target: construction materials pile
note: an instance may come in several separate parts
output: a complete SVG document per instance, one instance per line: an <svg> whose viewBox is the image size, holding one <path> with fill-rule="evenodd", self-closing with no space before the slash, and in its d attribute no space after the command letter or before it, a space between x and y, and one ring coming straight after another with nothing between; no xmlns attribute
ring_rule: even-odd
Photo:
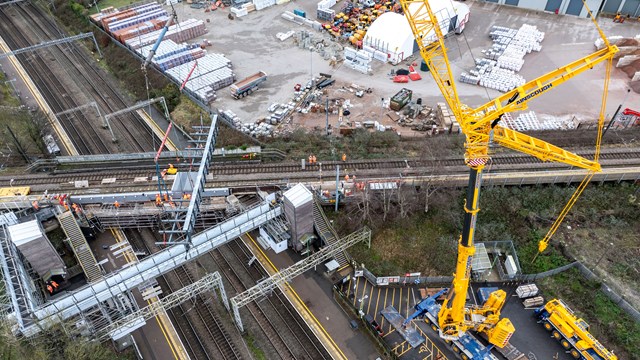
<svg viewBox="0 0 640 360"><path fill-rule="evenodd" d="M633 38L628 38L620 36L613 36L609 38L610 42L618 47L620 51L616 54L615 59L619 59L615 66L625 72L630 79L629 87L637 93L640 93L640 35L637 35ZM602 39L598 39L595 43L596 48L599 50L603 48L604 44Z"/></svg>
<svg viewBox="0 0 640 360"><path fill-rule="evenodd" d="M231 61L222 54L214 53L208 53L201 58L194 62L191 62L174 67L166 71L167 74L178 82L185 85L185 88L206 103L208 103L216 99L216 90L229 86L235 81L235 74L232 69Z"/></svg>
<svg viewBox="0 0 640 360"><path fill-rule="evenodd" d="M293 36L295 45L296 43L299 48L305 49L319 53L323 58L324 60L331 61L332 65L343 59L344 53L344 48L342 45L329 41L322 36L302 29Z"/></svg>
<svg viewBox="0 0 640 360"><path fill-rule="evenodd" d="M518 30L500 26L492 26L490 36L494 44L490 49L483 51L484 58L476 59L476 67L467 73L461 73L461 82L483 86L503 92L509 91L526 83L525 79L516 73L521 70L524 63L524 56L534 51L539 52L542 48L540 43L543 41L545 34L532 25L524 24Z"/></svg>
<svg viewBox="0 0 640 360"><path fill-rule="evenodd" d="M350 2L345 2L340 12L336 14L330 7L335 5L335 0L324 0L318 3L317 14L318 20L326 21L322 24L322 28L335 38L348 41L357 48L362 48L363 44L363 39L369 27L376 19L387 11L402 12L399 2L392 1L384 2L385 1L363 0L358 3Z"/></svg>
<svg viewBox="0 0 640 360"><path fill-rule="evenodd" d="M515 118L514 119L511 113L505 113L500 123L503 126L520 132L525 131L554 130L566 130L575 129L579 124L574 122L573 120L568 120L560 118L553 118L539 119L533 110L529 112L522 113Z"/></svg>
<svg viewBox="0 0 640 360"><path fill-rule="evenodd" d="M437 103L436 110L436 119L438 120L438 124L445 132L454 133L460 133L460 127L454 115L450 111L445 103Z"/></svg>
<svg viewBox="0 0 640 360"><path fill-rule="evenodd" d="M169 27L162 41L171 40L178 42L184 42L206 34L208 31L205 26L204 21L193 19L188 19L176 24L174 24ZM124 43L132 49L137 49L154 44L160 35L162 29L160 29L155 31L128 39Z"/></svg>
<svg viewBox="0 0 640 360"><path fill-rule="evenodd" d="M370 74L372 71L371 62L373 58L371 53L363 50L358 50L351 48L345 48L344 59L345 59L344 64L349 67L364 74Z"/></svg>
<svg viewBox="0 0 640 360"><path fill-rule="evenodd" d="M237 17L242 17L248 15L250 12L262 10L269 7L286 3L291 0L232 0L233 7L230 8L231 13Z"/></svg>
<svg viewBox="0 0 640 360"><path fill-rule="evenodd" d="M235 75L232 70L230 61L221 54L208 54L204 48L207 44L186 44L185 42L208 33L203 20L188 19L169 26L152 60L153 64L160 70L180 84L192 95L207 104L216 98L216 90L231 85L235 80ZM160 36L171 16L158 4L154 2L136 4L119 10L112 7L105 8L99 13L91 16L92 20L101 26L115 38L140 55L141 58L146 58Z"/></svg>

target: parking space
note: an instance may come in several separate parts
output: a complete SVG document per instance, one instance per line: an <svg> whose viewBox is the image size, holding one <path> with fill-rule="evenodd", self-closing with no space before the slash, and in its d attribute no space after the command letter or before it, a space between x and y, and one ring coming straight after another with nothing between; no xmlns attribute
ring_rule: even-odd
<svg viewBox="0 0 640 360"><path fill-rule="evenodd" d="M421 359L425 360L448 359L455 359L455 356L433 330L429 328L424 321L416 320L411 324L426 341L417 348L412 348L384 317L380 314L381 310L388 306L393 306L405 318L413 313L415 304L421 299L420 288L415 285L404 287L378 287L373 285L363 277L351 277L343 286L343 291L351 303L356 308L361 309L364 314L370 315L381 328L383 341L391 348L394 353L404 359Z"/></svg>
<svg viewBox="0 0 640 360"><path fill-rule="evenodd" d="M446 344L424 321L414 320L411 325L426 341L417 348L412 348L387 320L379 312L388 306L393 306L405 320L414 311L414 307L422 298L421 292L426 287L413 284L411 286L393 287L375 286L363 277L352 277L343 284L342 291L347 297L351 305L363 312L363 316L370 315L380 327L383 340L402 359L457 359L455 355ZM520 350L529 359L548 359L567 360L571 359L558 342L554 340L534 318L532 309L525 309L520 300L515 294L515 286L501 286L507 292L508 300L502 311L502 315L510 319L515 326L516 330L510 342ZM477 303L476 291L479 286L496 286L496 284L470 286L468 297L468 302Z"/></svg>

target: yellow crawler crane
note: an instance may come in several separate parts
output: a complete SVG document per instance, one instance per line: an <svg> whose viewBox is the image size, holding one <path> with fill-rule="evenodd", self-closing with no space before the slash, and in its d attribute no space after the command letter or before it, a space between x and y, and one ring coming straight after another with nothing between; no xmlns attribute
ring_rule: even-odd
<svg viewBox="0 0 640 360"><path fill-rule="evenodd" d="M474 237L476 218L478 211L482 172L489 159L489 146L491 142L534 156L544 161L556 161L587 170L587 174L539 246L540 253L545 249L552 235L595 173L601 170L598 160L606 106L606 99L613 56L618 50L616 46L611 45L594 19L594 23L605 45L603 49L543 75L476 108L469 107L460 101L446 52L443 29L449 29L448 22L441 14L434 14L427 0L399 0L410 25L422 56L443 96L457 119L466 138L465 149L465 163L471 168L464 208L465 212L462 235L459 240L457 261L454 279L438 314L439 335L448 340L456 340L468 330L478 331L487 335L489 342L499 347L505 346L515 329L507 318L500 319L500 311L505 301L504 291L499 290L491 294L490 301L480 306L466 306L466 298L470 277L471 261L475 252ZM604 89L599 117L595 156L592 161L544 141L499 125L500 119L507 112L525 110L529 101L602 62L606 62Z"/></svg>

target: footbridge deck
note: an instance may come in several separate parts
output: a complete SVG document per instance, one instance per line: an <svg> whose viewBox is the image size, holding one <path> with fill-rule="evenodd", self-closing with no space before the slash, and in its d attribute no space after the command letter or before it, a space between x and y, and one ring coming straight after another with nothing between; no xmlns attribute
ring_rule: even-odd
<svg viewBox="0 0 640 360"><path fill-rule="evenodd" d="M42 324L50 324L68 319L80 314L84 311L118 295L129 291L147 281L174 269L188 262L237 237L262 225L281 214L282 210L279 206L273 207L267 203L261 204L197 235L192 238L192 246L188 249L183 246L173 246L130 266L110 275L102 280L86 286L66 296L45 304L36 310L33 315ZM36 333L41 329L37 326L31 326L21 330L28 336Z"/></svg>

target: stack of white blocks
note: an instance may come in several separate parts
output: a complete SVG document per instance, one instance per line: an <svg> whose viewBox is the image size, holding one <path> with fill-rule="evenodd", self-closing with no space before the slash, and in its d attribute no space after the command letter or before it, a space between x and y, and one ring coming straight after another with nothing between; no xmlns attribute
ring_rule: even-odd
<svg viewBox="0 0 640 360"><path fill-rule="evenodd" d="M502 119L501 125L514 130L519 131L552 130L565 130L574 128L576 126L573 122L562 119L553 118L544 120L539 120L534 111L520 114L515 120L510 113L505 113Z"/></svg>
<svg viewBox="0 0 640 360"><path fill-rule="evenodd" d="M524 24L518 30L500 26L493 26L490 32L490 36L494 43L490 49L483 51L485 59L476 60L476 67L467 73L462 73L461 82L475 84L505 92L509 91L526 83L525 78L515 73L521 70L524 63L524 56L533 51L540 51L545 34L532 25Z"/></svg>
<svg viewBox="0 0 640 360"><path fill-rule="evenodd" d="M274 5L276 4L276 1L274 0L253 0L253 4L254 4L257 11L261 10Z"/></svg>
<svg viewBox="0 0 640 360"><path fill-rule="evenodd" d="M345 55L344 53L345 60L344 64L348 66L353 69L365 74L372 73L371 62L373 58L372 53L362 50L357 50L349 47L345 47Z"/></svg>

